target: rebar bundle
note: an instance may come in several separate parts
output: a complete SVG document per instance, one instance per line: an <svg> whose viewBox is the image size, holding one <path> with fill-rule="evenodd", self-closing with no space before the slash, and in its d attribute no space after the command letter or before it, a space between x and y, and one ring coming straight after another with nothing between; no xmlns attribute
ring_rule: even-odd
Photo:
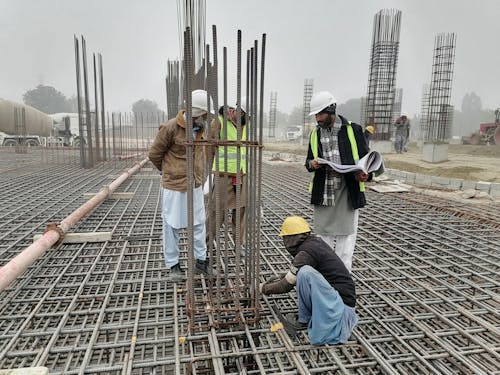
<svg viewBox="0 0 500 375"><path fill-rule="evenodd" d="M390 137L391 127L394 116L394 104L396 92L396 78L399 46L399 42L401 21L401 11L392 9L384 9L375 14L374 21L367 94L364 118L365 120L365 125L375 125L377 130L374 135L374 139L383 140L388 140Z"/></svg>
<svg viewBox="0 0 500 375"><path fill-rule="evenodd" d="M97 56L93 53L94 96L94 108L91 112L87 65L87 55L86 42L85 38L81 35L81 59L80 56L80 44L77 37L74 36L75 61L78 111L79 123L79 138L80 158L81 166L85 168L90 168L94 167L96 162L106 159L106 120L104 116L105 111L104 106L104 88L103 77L102 56L99 52ZM83 78L83 97L81 92L82 80Z"/></svg>
<svg viewBox="0 0 500 375"><path fill-rule="evenodd" d="M435 39L431 82L429 89L428 105L425 122L421 122L424 141L435 142L446 142L450 137L451 128L453 119L453 108L450 104L455 53L456 37L456 33L442 33L437 35ZM422 112L425 110L423 106Z"/></svg>
<svg viewBox="0 0 500 375"><path fill-rule="evenodd" d="M179 107L181 103L179 95L180 91L180 76L179 61L174 61L168 60L167 64L166 89L167 105L167 109L168 119L172 118L176 116L180 108Z"/></svg>

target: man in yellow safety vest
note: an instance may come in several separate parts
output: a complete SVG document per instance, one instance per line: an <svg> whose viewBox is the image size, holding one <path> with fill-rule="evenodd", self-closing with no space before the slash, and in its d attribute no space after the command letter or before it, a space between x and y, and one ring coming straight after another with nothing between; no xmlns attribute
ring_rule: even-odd
<svg viewBox="0 0 500 375"><path fill-rule="evenodd" d="M224 106L219 111L218 120L214 120L211 125L211 138L219 141L218 147L214 149L213 155L212 172L214 176L218 173L218 179L214 177L214 182L207 211L207 235L206 239L208 251L212 249L213 244L208 243L215 240L217 231L217 218L219 218L220 224L228 222L227 211L231 210L232 237L235 243L241 245L245 238L245 211L247 191L246 166L246 147L240 143L247 140L246 129L246 99L242 98L240 108L227 107L226 120L224 122ZM216 195L217 190L220 198L217 202ZM237 220L239 220L239 231L237 231ZM236 195L239 189L239 200ZM239 219L237 218L239 210Z"/></svg>
<svg viewBox="0 0 500 375"><path fill-rule="evenodd" d="M317 159L322 158L337 164L348 164L352 165L369 152L361 126L349 121L342 116L336 116L336 99L329 91L323 91L314 95L311 99L311 111L309 115L314 115L318 125L311 131L307 157L305 164L308 171L312 173L312 177L309 189L311 193L311 202L314 206L314 223L315 231L335 252L344 263L347 269L351 272L358 222L358 209L364 207L366 203L364 192L364 182L371 179L371 175L359 172L354 172L341 174L323 164L319 163Z"/></svg>

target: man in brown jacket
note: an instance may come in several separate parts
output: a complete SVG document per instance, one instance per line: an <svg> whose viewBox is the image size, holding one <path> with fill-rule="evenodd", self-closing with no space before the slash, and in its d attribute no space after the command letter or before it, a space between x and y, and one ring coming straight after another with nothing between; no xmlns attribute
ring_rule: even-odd
<svg viewBox="0 0 500 375"><path fill-rule="evenodd" d="M187 227L187 193L188 185L186 149L185 142L187 138L186 131L186 110L181 110L176 117L161 126L149 152L149 158L156 168L162 172L162 207L163 229L163 247L166 267L170 270L169 279L174 282L182 280L183 272L179 263L179 229ZM205 231L205 212L203 194L205 155L203 145L194 145L194 172L193 176L195 183L193 194L194 228L194 251L196 272L209 274L206 256ZM202 140L208 111L207 98L207 92L203 90L194 90L192 94L193 139Z"/></svg>

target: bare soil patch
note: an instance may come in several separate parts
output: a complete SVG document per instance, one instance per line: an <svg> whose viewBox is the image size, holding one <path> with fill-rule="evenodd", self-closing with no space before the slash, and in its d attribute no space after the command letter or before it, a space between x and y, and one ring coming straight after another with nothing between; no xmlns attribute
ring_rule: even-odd
<svg viewBox="0 0 500 375"><path fill-rule="evenodd" d="M415 142L409 145L409 151L403 154L389 153L383 155L386 167L405 171L437 176L475 181L500 182L500 146L486 146L458 145L450 144L448 150L448 160L440 163L430 163L422 160L422 150ZM275 152L283 152L305 157L307 150L307 145L301 145L300 143L285 142L281 143L264 143L264 150Z"/></svg>

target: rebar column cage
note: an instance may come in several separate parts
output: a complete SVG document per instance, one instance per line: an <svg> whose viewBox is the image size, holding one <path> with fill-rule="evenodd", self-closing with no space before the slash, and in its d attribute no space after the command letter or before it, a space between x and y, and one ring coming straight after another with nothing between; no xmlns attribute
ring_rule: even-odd
<svg viewBox="0 0 500 375"><path fill-rule="evenodd" d="M424 141L433 142L445 142L449 140L453 118L453 108L450 104L455 53L456 37L456 33L441 33L436 36L435 40L431 83L429 89L429 93L427 114L425 123L422 122L422 130Z"/></svg>
<svg viewBox="0 0 500 375"><path fill-rule="evenodd" d="M276 121L277 99L277 92L271 92L270 95L269 117L269 130L268 137L271 138L275 138Z"/></svg>
<svg viewBox="0 0 500 375"><path fill-rule="evenodd" d="M223 48L223 110L217 121L211 121L204 139L192 139L190 130L192 125L187 121L186 153L188 162L188 214L187 243L181 241L180 247L187 252L188 266L187 289L185 308L190 333L203 332L216 328L223 329L234 326L257 324L260 318L259 282L260 226L260 194L262 162L262 140L265 38L264 33L260 55L257 40L247 53L246 96L241 94L241 31L238 31L237 53L236 98L237 105L228 102L227 65L227 48ZM207 181L207 229L215 224L215 234L207 230L208 249L207 256L213 275L198 276L194 273L193 234L192 204L189 191L194 186L193 171L193 146L203 146L208 157L206 174L214 177ZM204 74L204 86L213 100L213 106L217 116L219 93L217 89L217 43L215 25L213 31L213 66L210 62L210 49L207 45L204 60L205 68L198 71ZM183 68L185 73L183 77L187 109L186 116L191 117L189 92L193 89L193 82L197 79L193 73L194 65L190 31L187 27L184 37L185 46ZM228 128L233 126L228 119L228 106L236 109L236 140L228 138ZM228 181L232 181L231 191L235 191L234 208L229 205ZM245 231L241 228L239 220L231 226L232 216L239 217L244 213ZM242 106L250 120L245 127L240 123ZM236 162L236 176L228 173L228 163ZM248 187L244 195L242 188L244 178ZM247 173L241 172L244 164Z"/></svg>
<svg viewBox="0 0 500 375"><path fill-rule="evenodd" d="M374 135L374 139L381 140L386 140L390 139L391 126L393 117L393 109L395 97L395 89L399 44L401 17L401 11L392 9L383 9L374 16L374 22L367 94L364 119L366 125L371 124L375 124L377 130Z"/></svg>
<svg viewBox="0 0 500 375"><path fill-rule="evenodd" d="M393 108L393 115L392 122L394 123L402 114L407 115L409 114L405 113L402 113L403 88L396 88L395 92L395 96Z"/></svg>
<svg viewBox="0 0 500 375"><path fill-rule="evenodd" d="M310 122L309 116L310 110L310 103L313 93L314 86L313 79L305 79L304 82L303 106L303 128L301 141L310 134L305 134L307 133L308 125Z"/></svg>
<svg viewBox="0 0 500 375"><path fill-rule="evenodd" d="M419 139L424 141L426 135L429 131L429 123L428 119L429 111L429 101L430 85L427 83L423 85L422 91L421 112L419 123L420 121L420 127L419 125L420 130Z"/></svg>

